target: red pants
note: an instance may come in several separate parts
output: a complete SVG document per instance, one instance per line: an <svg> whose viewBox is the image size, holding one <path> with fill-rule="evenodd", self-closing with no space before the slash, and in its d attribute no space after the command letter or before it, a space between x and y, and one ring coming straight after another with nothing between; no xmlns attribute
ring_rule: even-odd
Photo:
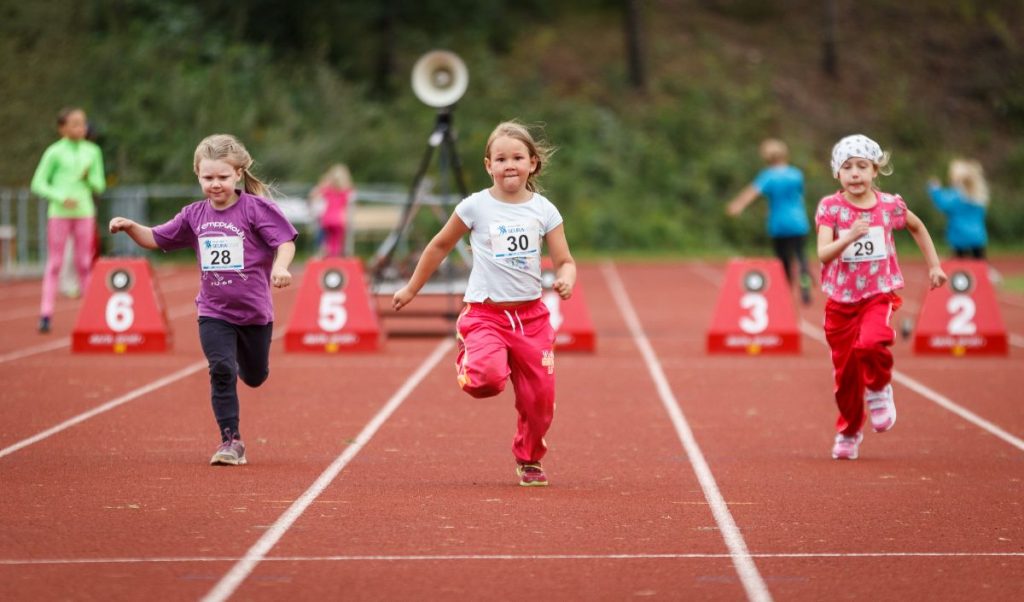
<svg viewBox="0 0 1024 602"><path fill-rule="evenodd" d="M459 351L457 359L458 381L464 391L476 398L492 397L501 393L510 378L514 389L518 423L512 450L518 462L539 462L548 449L543 439L553 419L555 386L554 367L554 333L547 308L540 299L512 307L506 308L485 304L469 303L457 321Z"/></svg>
<svg viewBox="0 0 1024 602"><path fill-rule="evenodd" d="M860 431L866 418L864 403L865 388L880 390L890 383L893 365L893 358L890 348L894 341L895 332L890 325L891 314L903 301L894 293L876 295L856 303L839 303L829 299L826 304L824 328L834 367L834 390L836 402L840 413L836 423L836 431L846 436L854 436Z"/></svg>

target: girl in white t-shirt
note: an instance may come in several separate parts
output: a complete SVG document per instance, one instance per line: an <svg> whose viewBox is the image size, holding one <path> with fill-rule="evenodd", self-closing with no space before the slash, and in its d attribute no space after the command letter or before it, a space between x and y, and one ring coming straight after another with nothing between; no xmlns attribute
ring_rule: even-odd
<svg viewBox="0 0 1024 602"><path fill-rule="evenodd" d="M407 285L394 293L393 306L396 311L409 304L464 234L470 234L473 264L464 298L466 305L456 322L459 351L457 359L458 381L463 390L477 399L501 394L509 378L514 386L518 423L512 449L517 462L516 472L522 486L545 486L549 483L540 462L548 449L543 439L551 424L554 408L554 334L546 305L542 302L541 261L542 240L546 244L557 274L552 288L564 299L571 297L577 270L566 240L561 216L556 207L540 193L536 179L552 151L546 144L535 140L526 126L512 120L498 125L488 138L483 163L494 185L462 200L447 223L425 248Z"/></svg>

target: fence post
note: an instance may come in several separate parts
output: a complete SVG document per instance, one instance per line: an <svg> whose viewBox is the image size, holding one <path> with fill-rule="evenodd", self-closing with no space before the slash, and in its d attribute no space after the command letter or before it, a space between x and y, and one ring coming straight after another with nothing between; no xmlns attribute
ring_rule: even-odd
<svg viewBox="0 0 1024 602"><path fill-rule="evenodd" d="M17 195L18 206L17 217L17 227L20 234L17 241L19 263L27 262L29 258L28 247L29 238L28 201L28 190L24 189L19 189Z"/></svg>

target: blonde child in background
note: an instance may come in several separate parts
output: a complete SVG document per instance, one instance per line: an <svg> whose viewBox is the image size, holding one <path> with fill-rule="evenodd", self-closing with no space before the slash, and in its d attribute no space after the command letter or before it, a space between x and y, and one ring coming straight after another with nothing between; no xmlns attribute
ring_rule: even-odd
<svg viewBox="0 0 1024 602"><path fill-rule="evenodd" d="M781 140L771 138L763 140L758 151L767 166L758 173L753 182L740 191L727 205L727 214L734 217L738 216L762 194L768 200L767 227L775 255L782 263L788 282L792 285L798 281L802 301L805 305L811 302L811 278L805 250L810 227L804 199L804 177L802 171L789 163L789 153L787 145Z"/></svg>
<svg viewBox="0 0 1024 602"><path fill-rule="evenodd" d="M896 335L890 323L892 314L903 302L895 292L904 286L893 237L893 230L908 229L922 252L928 267L929 284L933 290L946 282L933 242L924 224L907 206L900 196L879 191L874 184L877 176L891 173L888 154L874 141L861 134L842 138L831 151L832 174L839 180L841 190L820 200L816 213L818 234L817 251L822 264L821 288L827 297L824 328L834 367L835 397L839 412L832 458L853 460L858 457L863 425L867 419L865 403L875 432L885 432L893 427L896 417L891 381L893 358L890 348Z"/></svg>
<svg viewBox="0 0 1024 602"><path fill-rule="evenodd" d="M61 139L49 146L44 153L31 181L31 192L47 201L47 259L43 281L38 332L49 333L59 282L59 275L65 259L65 249L69 237L74 238L74 263L78 273L80 289L85 290L93 261L96 208L92 195L102 193L106 186L102 153L96 144L86 139L87 121L85 112L76 106L58 111L57 124Z"/></svg>
<svg viewBox="0 0 1024 602"><path fill-rule="evenodd" d="M929 180L928 191L934 205L948 217L946 237L957 258L985 259L988 238L985 221L987 208L989 201L989 194L982 167L978 161L962 159L955 159L950 162L949 170L950 187L942 187L936 177Z"/></svg>
<svg viewBox="0 0 1024 602"><path fill-rule="evenodd" d="M456 322L459 351L457 359L458 381L464 391L477 399L500 394L510 378L514 389L518 422L512 448L520 486L546 486L549 482L540 462L548 450L544 439L553 419L555 392L554 359L554 333L546 305L542 302L541 241L546 244L557 274L552 288L564 299L570 298L576 279L576 268L565 236L562 217L556 207L540 193L537 178L550 155L551 148L535 139L526 126L511 120L498 125L490 135L485 148L484 165L494 185L462 200L447 223L425 248L407 285L393 295L393 307L397 311L408 305L463 236L470 233L473 263L464 299L466 305Z"/></svg>
<svg viewBox="0 0 1024 602"><path fill-rule="evenodd" d="M942 187L938 178L930 178L928 186L928 191L934 205L947 216L946 238L956 257L986 260L988 237L986 223L986 216L989 203L989 191L982 165L976 160L958 158L951 161L949 165L949 175L950 187ZM1002 278L998 271L989 264L988 273L991 282L1000 283Z"/></svg>
<svg viewBox="0 0 1024 602"><path fill-rule="evenodd" d="M194 169L206 198L188 205L168 222L151 228L122 217L114 217L108 226L111 233L124 232L143 248L167 251L183 248L194 248L201 271L200 293L196 299L200 341L209 365L212 407L222 441L209 462L213 465L242 465L248 463L239 428L238 378L251 387L259 387L269 375L269 355L274 319L270 286L281 288L290 285L292 277L288 269L295 253L296 231L276 205L266 198L268 188L250 171L253 161L244 146L233 136L218 133L202 140L194 152ZM244 190L235 186L243 180Z"/></svg>
<svg viewBox="0 0 1024 602"><path fill-rule="evenodd" d="M345 245L348 207L354 196L353 184L350 172L347 166L339 163L332 166L323 174L317 185L311 192L312 203L319 216L319 221L322 255L328 257L342 257L345 253Z"/></svg>

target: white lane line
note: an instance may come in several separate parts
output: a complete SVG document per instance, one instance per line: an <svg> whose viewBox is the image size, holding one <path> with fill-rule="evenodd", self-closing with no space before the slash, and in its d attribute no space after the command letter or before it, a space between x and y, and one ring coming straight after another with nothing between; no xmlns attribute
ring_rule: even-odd
<svg viewBox="0 0 1024 602"><path fill-rule="evenodd" d="M1009 333L1009 341L1011 345L1018 347L1024 347L1024 336L1019 335L1014 333Z"/></svg>
<svg viewBox="0 0 1024 602"><path fill-rule="evenodd" d="M64 338L47 343L7 353L0 356L0 364L47 352L71 346L71 338L69 336ZM179 306L168 312L168 321L194 313L196 309L194 301L188 304Z"/></svg>
<svg viewBox="0 0 1024 602"><path fill-rule="evenodd" d="M909 376L893 368L892 375L893 379L934 403L1023 451L1024 451L1024 440L1017 437L1007 432L993 423L981 417ZM819 328L815 327L806 320L801 319L800 329L807 335L827 347L827 342Z"/></svg>
<svg viewBox="0 0 1024 602"><path fill-rule="evenodd" d="M718 553L639 553L635 554L543 554L521 555L349 555L314 556L266 556L263 562L405 562L428 561L495 561L576 560L637 560L660 559L722 559L731 558L732 554ZM1024 558L1024 552L876 552L838 553L765 553L749 554L750 558L776 559L795 558L917 558ZM0 566L66 565L196 563L218 563L239 561L239 557L212 557L198 556L192 557L117 558L74 559L0 559Z"/></svg>
<svg viewBox="0 0 1024 602"><path fill-rule="evenodd" d="M20 359L26 357L59 349L70 346L70 337L66 337L61 339L7 353L0 356L0 363L3 363Z"/></svg>
<svg viewBox="0 0 1024 602"><path fill-rule="evenodd" d="M189 365L176 372L145 385L83 413L69 419L55 426L0 450L0 459L32 444L36 443L98 415L106 412L135 399L188 376L203 368L208 367L208 361L204 359ZM285 333L283 329L274 333L271 340L276 340Z"/></svg>
<svg viewBox="0 0 1024 602"><path fill-rule="evenodd" d="M993 423L981 417L902 372L894 368L893 373L893 379L916 392L927 399L1019 449L1024 451L1024 440L1009 433ZM827 343L820 327L815 326L806 320L801 318L800 329L806 335L827 347ZM717 284L719 280L716 273L703 264L694 264L694 271L711 282Z"/></svg>
<svg viewBox="0 0 1024 602"><path fill-rule="evenodd" d="M189 365L176 372L146 385L67 420L55 426L0 450L0 459L28 446L37 443L65 430L135 399L190 375L195 372L208 366L207 360L203 360Z"/></svg>
<svg viewBox="0 0 1024 602"><path fill-rule="evenodd" d="M644 332L640 321L630 301L624 286L612 262L604 262L602 266L602 271L614 299L643 357L658 391L662 403L670 417L695 473L729 551L729 555L750 601L766 601L772 598L767 586L752 560L744 539L730 512L679 404L666 378L659 361Z"/></svg>
<svg viewBox="0 0 1024 602"><path fill-rule="evenodd" d="M262 560L266 559L267 554L318 496L329 486L342 470L372 438L379 429L401 405L405 399L451 348L454 343L453 339L446 337L424 361L345 449L302 495L296 500L213 588L202 600L209 602L227 600Z"/></svg>

